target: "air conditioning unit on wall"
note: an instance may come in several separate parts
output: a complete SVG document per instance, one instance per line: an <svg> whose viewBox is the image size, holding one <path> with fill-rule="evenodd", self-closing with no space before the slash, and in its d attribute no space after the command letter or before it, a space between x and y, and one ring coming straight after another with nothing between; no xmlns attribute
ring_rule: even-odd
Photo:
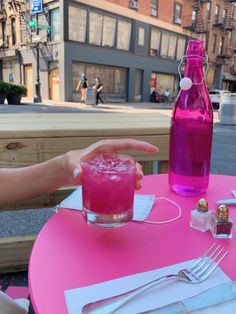
<svg viewBox="0 0 236 314"><path fill-rule="evenodd" d="M138 9L139 6L138 1L132 0L131 2L130 0L129 7L129 8L134 9Z"/></svg>
<svg viewBox="0 0 236 314"><path fill-rule="evenodd" d="M152 8L151 9L151 16L157 16L157 10Z"/></svg>

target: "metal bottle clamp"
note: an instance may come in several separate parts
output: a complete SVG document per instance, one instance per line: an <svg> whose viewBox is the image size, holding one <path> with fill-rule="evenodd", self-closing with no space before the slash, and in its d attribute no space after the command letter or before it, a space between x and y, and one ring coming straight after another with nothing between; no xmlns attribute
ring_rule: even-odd
<svg viewBox="0 0 236 314"><path fill-rule="evenodd" d="M181 66L186 64L186 62L187 58L192 57L198 57L202 59L203 61L203 65L206 65L206 69L205 71L202 79L201 82L197 83L192 83L192 85L201 85L203 82L209 69L208 59L208 55L205 55L204 57L197 55L198 56L194 55L187 55L189 56L184 55L181 59L181 60L178 67L178 72L180 80L182 79L181 70Z"/></svg>

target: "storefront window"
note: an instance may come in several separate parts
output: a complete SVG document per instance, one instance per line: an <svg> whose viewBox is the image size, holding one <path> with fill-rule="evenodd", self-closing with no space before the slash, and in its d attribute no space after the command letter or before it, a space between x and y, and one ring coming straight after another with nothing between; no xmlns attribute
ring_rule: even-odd
<svg viewBox="0 0 236 314"><path fill-rule="evenodd" d="M131 30L131 24L132 23L120 20L118 21L117 38L117 48L120 49L125 50L129 50L130 48Z"/></svg>
<svg viewBox="0 0 236 314"><path fill-rule="evenodd" d="M81 42L85 42L86 40L86 29L87 15L87 11L83 9L77 7L71 6L69 6L69 39L72 40Z"/></svg>
<svg viewBox="0 0 236 314"><path fill-rule="evenodd" d="M50 33L50 37L51 41L60 41L60 21L59 8L57 8L50 11L50 24L51 28Z"/></svg>
<svg viewBox="0 0 236 314"><path fill-rule="evenodd" d="M125 96L126 90L127 71L126 69L114 69L114 93L116 94L120 94Z"/></svg>
<svg viewBox="0 0 236 314"><path fill-rule="evenodd" d="M75 91L79 81L81 80L82 73L85 73L85 65L81 64L82 63L73 62L72 67L72 85L73 91Z"/></svg>
<svg viewBox="0 0 236 314"><path fill-rule="evenodd" d="M153 56L157 56L159 54L160 38L160 34L161 34L159 30L156 29L152 29L151 32L151 36L150 51L150 55Z"/></svg>
<svg viewBox="0 0 236 314"><path fill-rule="evenodd" d="M89 17L89 43L92 44L97 45L101 45L102 35L102 28L103 16L99 14L92 12L90 12Z"/></svg>
<svg viewBox="0 0 236 314"><path fill-rule="evenodd" d="M171 96L177 94L177 83L176 85L177 80L177 76L166 74L156 73L152 73L151 78L151 89L155 89L159 95L163 95L165 90L168 89L169 92Z"/></svg>
<svg viewBox="0 0 236 314"><path fill-rule="evenodd" d="M141 97L142 91L142 81L143 71L140 69L136 69L135 73L134 90L134 100L137 101L141 101L142 95Z"/></svg>
<svg viewBox="0 0 236 314"><path fill-rule="evenodd" d="M115 94L120 96L120 97L125 99L126 95L127 73L127 69L123 68L116 68L107 66L103 66L88 64L84 64L77 62L72 62L72 81L73 91L75 91L77 85L82 73L85 73L89 83L89 87L95 86L95 78L99 76L103 84L103 94Z"/></svg>

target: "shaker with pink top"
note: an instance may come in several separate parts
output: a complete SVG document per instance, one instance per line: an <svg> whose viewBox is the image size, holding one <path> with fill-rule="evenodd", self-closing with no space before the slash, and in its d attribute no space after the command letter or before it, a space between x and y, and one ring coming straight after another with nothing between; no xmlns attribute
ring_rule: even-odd
<svg viewBox="0 0 236 314"><path fill-rule="evenodd" d="M209 179L211 153L213 126L213 112L206 84L204 80L204 75L203 66L206 59L202 40L190 40L188 43L186 60L187 60L185 75L184 79L181 80L180 85L181 89L179 93L173 110L171 122L169 161L169 184L171 189L178 194L186 196L193 196L202 194L207 190Z"/></svg>

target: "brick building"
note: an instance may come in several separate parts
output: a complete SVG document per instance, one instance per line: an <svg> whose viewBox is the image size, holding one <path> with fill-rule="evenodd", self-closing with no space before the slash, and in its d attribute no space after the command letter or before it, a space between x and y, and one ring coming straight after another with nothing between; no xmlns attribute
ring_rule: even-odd
<svg viewBox="0 0 236 314"><path fill-rule="evenodd" d="M235 1L229 0L214 0L210 1L198 0L71 0L43 1L43 12L38 14L38 24L35 26L36 16L30 12L30 0L1 0L0 5L0 48L0 74L3 79L25 84L29 91L29 97L33 97L35 81L37 70L36 53L37 43L40 50L39 64L42 99L78 100L81 96L75 89L81 74L85 73L91 87L95 82L95 77L100 76L104 85L103 95L106 101L149 101L150 90L155 87L160 94L167 88L173 96L177 93L179 77L177 69L181 58L185 52L187 41L191 38L198 38L204 40L209 59L209 70L207 74L207 83L210 88L225 88L236 92L236 73L235 69L236 45L235 31L236 15Z"/></svg>

